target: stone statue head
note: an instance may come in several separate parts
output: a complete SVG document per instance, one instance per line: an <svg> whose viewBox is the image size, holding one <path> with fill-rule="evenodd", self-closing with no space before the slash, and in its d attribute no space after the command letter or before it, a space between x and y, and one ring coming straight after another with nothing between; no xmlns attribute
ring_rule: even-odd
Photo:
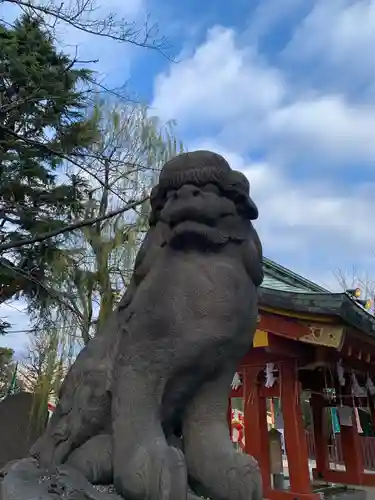
<svg viewBox="0 0 375 500"><path fill-rule="evenodd" d="M246 177L241 173L231 169L228 163L221 155L208 151L196 151L180 155L165 164L160 174L158 185L153 188L151 195L151 211L150 222L151 226L160 221L167 225L170 231L167 243L175 248L190 246L202 245L206 248L224 244L230 241L243 241L248 239L252 221L258 217L258 211L249 194L249 183Z"/></svg>

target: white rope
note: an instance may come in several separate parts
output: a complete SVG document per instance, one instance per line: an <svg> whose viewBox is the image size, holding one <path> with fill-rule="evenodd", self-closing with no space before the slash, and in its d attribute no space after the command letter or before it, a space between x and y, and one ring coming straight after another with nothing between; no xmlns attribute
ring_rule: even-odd
<svg viewBox="0 0 375 500"><path fill-rule="evenodd" d="M268 388L274 387L273 386L277 380L277 377L275 377L274 372L275 368L274 367L274 363L268 363L266 364L265 373L265 387Z"/></svg>

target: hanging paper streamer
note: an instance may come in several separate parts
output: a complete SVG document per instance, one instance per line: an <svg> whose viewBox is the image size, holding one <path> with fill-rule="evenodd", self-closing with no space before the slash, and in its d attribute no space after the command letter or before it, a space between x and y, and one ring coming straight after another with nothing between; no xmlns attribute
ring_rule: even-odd
<svg viewBox="0 0 375 500"><path fill-rule="evenodd" d="M234 376L231 384L231 388L236 391L237 390L242 386L242 383L241 378L238 372L236 372Z"/></svg>
<svg viewBox="0 0 375 500"><path fill-rule="evenodd" d="M366 395L364 388L360 387L356 376L353 372L351 375L351 387L353 396L358 397L362 397Z"/></svg>
<svg viewBox="0 0 375 500"><path fill-rule="evenodd" d="M375 395L375 387L369 375L367 375L367 378L365 386L368 391L372 396Z"/></svg>
<svg viewBox="0 0 375 500"><path fill-rule="evenodd" d="M340 406L338 410L340 426L351 427L353 426L353 411L352 407L346 406Z"/></svg>
<svg viewBox="0 0 375 500"><path fill-rule="evenodd" d="M339 415L339 421L341 426L346 426L351 427L354 425L353 418L353 411L354 413L355 425L356 425L358 433L363 433L363 431L360 420L358 408L354 408L347 406L343 406L338 409Z"/></svg>
<svg viewBox="0 0 375 500"><path fill-rule="evenodd" d="M362 428L360 419L359 414L358 408L354 408L354 411L355 417L358 433L363 433L363 429Z"/></svg>
<svg viewBox="0 0 375 500"><path fill-rule="evenodd" d="M335 434L340 433L340 425L338 416L337 412L337 408L333 407L332 406L331 411L332 425L333 431Z"/></svg>
<svg viewBox="0 0 375 500"><path fill-rule="evenodd" d="M265 386L266 388L270 388L273 387L273 386L277 380L277 377L274 376L274 370L275 372L274 363L267 363L265 370L265 377L266 375Z"/></svg>
<svg viewBox="0 0 375 500"><path fill-rule="evenodd" d="M337 372L338 380L340 384L341 387L345 386L345 379L344 372L344 368L342 365L342 360L340 359L337 363Z"/></svg>

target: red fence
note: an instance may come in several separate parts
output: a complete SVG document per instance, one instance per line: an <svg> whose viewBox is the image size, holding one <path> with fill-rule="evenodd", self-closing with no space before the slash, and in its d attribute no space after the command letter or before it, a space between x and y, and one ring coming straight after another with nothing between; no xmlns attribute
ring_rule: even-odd
<svg viewBox="0 0 375 500"><path fill-rule="evenodd" d="M361 437L360 438L362 454L364 463L365 470L375 470L375 437ZM338 464L343 464L343 457L341 443L340 434L336 434L334 440L330 446L329 444L329 456L330 462ZM315 459L315 447L314 438L312 434L306 431L306 438L308 447L309 457L311 459Z"/></svg>

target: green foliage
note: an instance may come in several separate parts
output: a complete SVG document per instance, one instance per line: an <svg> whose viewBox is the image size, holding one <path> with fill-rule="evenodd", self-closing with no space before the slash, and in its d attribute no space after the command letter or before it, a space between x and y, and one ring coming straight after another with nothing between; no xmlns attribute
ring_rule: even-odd
<svg viewBox="0 0 375 500"><path fill-rule="evenodd" d="M173 136L173 122L163 125L142 106L125 106L104 101L93 103L93 77L90 71L76 67L76 62L57 50L54 44L54 29L50 28L43 17L23 15L13 27L0 26L0 244L24 240L64 227L78 220L103 217L109 212L120 209L139 199L137 208L53 238L0 252L0 303L13 298L25 297L35 329L30 341L29 351L21 366L24 383L36 394L34 418L42 423L46 403L51 395L55 395L67 368L72 361L82 341L86 343L106 320L128 284L136 252L147 228L148 202L144 202L163 163L183 149ZM9 325L0 320L0 335Z"/></svg>
<svg viewBox="0 0 375 500"><path fill-rule="evenodd" d="M4 397L6 394L10 384L14 370L14 363L13 359L14 351L8 348L0 347L0 398Z"/></svg>
<svg viewBox="0 0 375 500"><path fill-rule="evenodd" d="M161 166L169 159L182 151L182 145L178 143L173 134L173 122L162 126L155 117L149 117L147 108L140 106L123 106L102 101L97 103L94 111L101 132L100 139L91 147L90 162L85 162L85 170L92 188L87 199L84 218L94 218L127 204L132 200L144 199L154 184ZM136 252L148 226L148 201L139 205L136 210L124 213L110 219L82 228L75 236L74 249L70 250L70 265L66 261L63 266L56 265L55 270L64 280L64 293L69 306L60 302L59 313L70 326L69 330L86 343L106 321L128 284Z"/></svg>
<svg viewBox="0 0 375 500"><path fill-rule="evenodd" d="M87 94L80 89L92 78L88 70L75 68L74 61L56 50L51 34L45 31L39 18L23 15L11 29L5 25L0 26L0 240L3 244L42 233L64 226L82 214L84 197L87 193L87 183L78 172L67 177L62 181L59 175L62 164L65 160L82 154L99 137L95 119L87 115ZM60 247L61 238L54 238L41 243L4 253L0 257L0 303L21 294L31 301L33 309L43 307L53 285L51 264L64 257Z"/></svg>
<svg viewBox="0 0 375 500"><path fill-rule="evenodd" d="M49 329L44 329L36 330L30 340L27 354L21 364L20 370L22 371L25 388L35 394L34 402L31 414L31 420L34 426L44 429L47 406L50 399L55 399L64 376L64 351L61 342L61 333L58 322L54 326L49 325Z"/></svg>
<svg viewBox="0 0 375 500"><path fill-rule="evenodd" d="M29 240L87 218L101 217L136 200L141 200L137 209L74 231L35 243L0 251L0 305L10 299L26 298L30 315L35 327L26 357L22 363L22 381L36 394L33 418L43 426L47 400L57 393L65 372L77 352L80 341L87 342L106 319L127 285L136 251L147 226L148 203L141 203L150 191L160 166L182 148L173 137L173 123L163 126L142 107L110 106L105 101L93 105L97 89L106 90L80 62L57 50L55 44L57 23L104 37L162 51L164 39L156 40L156 26L142 28L118 18L112 12L104 19L94 19L95 0L83 3L75 0L65 5L48 0L44 2L4 0L21 6L24 13L13 26L0 22L0 245ZM0 369L4 387L8 386L14 372L13 352L0 350ZM0 336L11 326L5 321L0 319Z"/></svg>
<svg viewBox="0 0 375 500"><path fill-rule="evenodd" d="M32 419L40 425L44 425L45 408L50 397L56 397L59 387L68 368L83 344L89 341L106 320L128 285L135 256L148 225L148 203L141 203L136 210L90 225L72 233L69 240L62 243L53 263L53 276L59 300L50 299L49 306L36 316L38 324L30 338L28 353L22 363L23 378L28 389L33 391L36 396ZM89 189L84 200L84 218L94 218L127 204L131 200L143 199L149 192L163 163L183 149L173 136L173 123L162 126L156 118L149 117L144 107L121 107L104 101L97 104L93 112L100 129L100 138L88 151L84 165ZM76 165L67 164L67 175L75 175Z"/></svg>

